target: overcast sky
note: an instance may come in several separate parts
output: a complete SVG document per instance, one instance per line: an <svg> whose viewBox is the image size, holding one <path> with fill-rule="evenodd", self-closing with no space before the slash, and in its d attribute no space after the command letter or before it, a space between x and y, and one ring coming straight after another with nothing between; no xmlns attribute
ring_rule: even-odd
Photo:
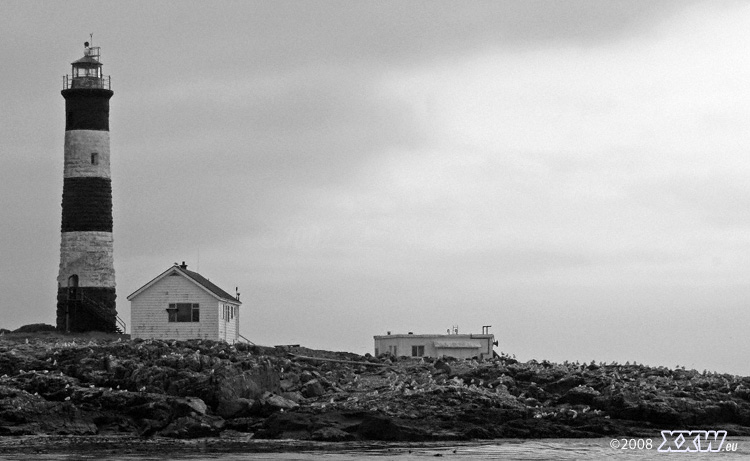
<svg viewBox="0 0 750 461"><path fill-rule="evenodd" d="M0 169L0 328L39 322L54 324L60 237L64 125L62 79L92 33L114 91L110 119L118 312L130 324L128 295L176 262L184 262L226 290L242 292L241 334L262 345L291 344L361 353L372 352L374 335L397 332L442 333L455 324L465 334L490 324L502 351L523 359L626 361L750 375L750 26L750 3L731 1L376 1L51 2L7 1L0 2L0 149L4 166Z"/></svg>

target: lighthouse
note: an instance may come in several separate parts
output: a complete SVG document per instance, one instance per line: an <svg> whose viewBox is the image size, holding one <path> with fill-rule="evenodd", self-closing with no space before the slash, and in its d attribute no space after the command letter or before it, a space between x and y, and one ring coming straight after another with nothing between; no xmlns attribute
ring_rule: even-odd
<svg viewBox="0 0 750 461"><path fill-rule="evenodd" d="M57 300L57 330L80 332L93 330L111 332L118 331L113 253L113 239L112 194L110 166L109 101L113 94L109 77L103 75L99 48L85 42L83 57L73 62L71 74L64 76L62 94L65 104L64 175L62 199L61 245Z"/></svg>

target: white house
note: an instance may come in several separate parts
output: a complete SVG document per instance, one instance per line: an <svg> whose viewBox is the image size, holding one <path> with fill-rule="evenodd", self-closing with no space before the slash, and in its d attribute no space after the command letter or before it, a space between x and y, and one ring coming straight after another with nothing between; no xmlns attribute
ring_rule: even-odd
<svg viewBox="0 0 750 461"><path fill-rule="evenodd" d="M437 358L447 356L462 359L476 357L483 359L492 357L494 353L493 346L497 344L492 334L448 334L444 335L428 334L415 335L411 333L405 334L391 334L389 331L387 335L374 336L374 348L376 356L383 353L389 353L395 356L423 357L424 356Z"/></svg>
<svg viewBox="0 0 750 461"><path fill-rule="evenodd" d="M203 339L222 340L233 343L239 340L239 321L240 307L239 296L232 296L199 274L188 269L184 261L181 265L174 265L127 297L131 304L131 337L147 339Z"/></svg>

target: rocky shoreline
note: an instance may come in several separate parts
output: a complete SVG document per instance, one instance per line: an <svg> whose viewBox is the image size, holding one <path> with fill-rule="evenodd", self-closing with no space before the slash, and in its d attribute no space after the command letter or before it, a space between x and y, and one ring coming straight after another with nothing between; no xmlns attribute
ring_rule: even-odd
<svg viewBox="0 0 750 461"><path fill-rule="evenodd" d="M261 442L282 439L314 442L439 442L505 438L655 436L661 429L727 430L731 436L750 435L750 377L638 365L519 362L507 355L488 360L442 360L361 356L351 353L308 350L302 347L267 347L202 340L181 341L131 340L124 336L98 334L71 336L49 332L0 335L0 445L7 447L11 440L35 440L28 436L92 438L120 440L189 440L207 438Z"/></svg>

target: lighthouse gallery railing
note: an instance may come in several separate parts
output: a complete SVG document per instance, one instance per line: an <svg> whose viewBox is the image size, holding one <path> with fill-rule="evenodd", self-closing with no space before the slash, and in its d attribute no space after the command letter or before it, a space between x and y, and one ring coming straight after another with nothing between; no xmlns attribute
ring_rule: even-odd
<svg viewBox="0 0 750 461"><path fill-rule="evenodd" d="M102 89L111 90L111 81L110 76L94 77L73 77L70 75L65 75L63 78L63 90L72 89Z"/></svg>

